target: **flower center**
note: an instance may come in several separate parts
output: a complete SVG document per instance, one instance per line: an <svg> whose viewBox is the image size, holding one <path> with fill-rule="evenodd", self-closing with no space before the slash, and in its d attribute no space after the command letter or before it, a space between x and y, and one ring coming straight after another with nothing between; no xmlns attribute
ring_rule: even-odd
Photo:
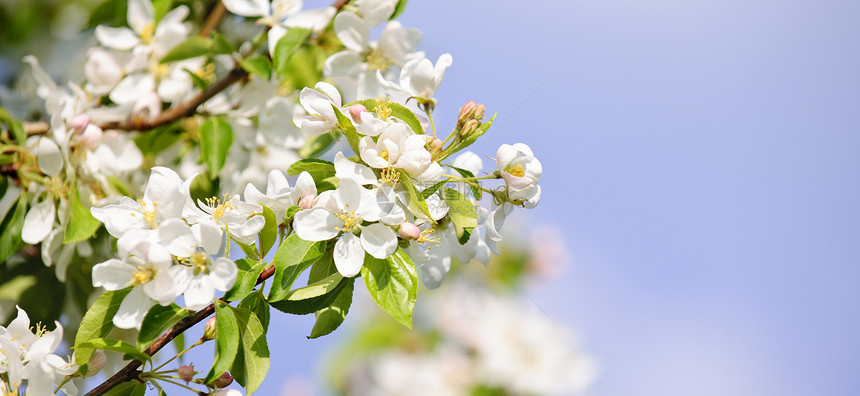
<svg viewBox="0 0 860 396"><path fill-rule="evenodd" d="M133 272L132 277L133 277L132 282L133 286L137 286L145 284L149 282L155 277L156 271L150 266L142 266L137 266L137 271Z"/></svg>
<svg viewBox="0 0 860 396"><path fill-rule="evenodd" d="M384 97L380 94L376 100L375 98L376 106L372 111L376 112L380 119L386 120L390 115L392 111L389 106L391 102L390 102L388 97Z"/></svg>
<svg viewBox="0 0 860 396"><path fill-rule="evenodd" d="M141 30L140 35L141 41L145 44L150 44L153 38L154 34L155 27L154 23L147 23Z"/></svg>
<svg viewBox="0 0 860 396"><path fill-rule="evenodd" d="M441 238L434 236L435 230L433 226L422 231L418 239L415 241L420 244L428 243L440 247L441 245Z"/></svg>
<svg viewBox="0 0 860 396"><path fill-rule="evenodd" d="M198 252L191 256L190 263L193 269L193 275L196 276L201 273L205 274L209 274L210 268L212 261L210 257L204 252Z"/></svg>
<svg viewBox="0 0 860 396"><path fill-rule="evenodd" d="M392 166L390 166L381 170L380 174L379 183L386 183L392 187L396 187L398 183L400 173ZM384 159L388 160L387 155L387 151L383 151L386 155Z"/></svg>
<svg viewBox="0 0 860 396"><path fill-rule="evenodd" d="M349 205L346 205L346 210L342 210L341 213L334 213L335 217L336 217L344 223L341 227L336 227L337 230L344 232L350 232L351 230L362 222L362 219L357 215L355 210L349 211Z"/></svg>
<svg viewBox="0 0 860 396"><path fill-rule="evenodd" d="M58 199L65 199L69 191L69 187L65 183L59 176L55 176L48 179L47 183L47 190L49 194Z"/></svg>
<svg viewBox="0 0 860 396"><path fill-rule="evenodd" d="M517 177L523 177L524 175L524 171L521 165L517 164L517 165L508 168L506 171L510 174Z"/></svg>
<svg viewBox="0 0 860 396"><path fill-rule="evenodd" d="M377 49L372 49L365 56L365 60L368 65L368 68L372 71L378 70L382 72L386 71L392 64L393 66L393 61L387 57L380 51Z"/></svg>
<svg viewBox="0 0 860 396"><path fill-rule="evenodd" d="M386 161L389 161L389 153L387 150L383 150L379 155L380 157Z"/></svg>
<svg viewBox="0 0 860 396"><path fill-rule="evenodd" d="M158 203L153 202L151 205L153 209L149 210L147 208L147 204L142 199L137 201L140 205L140 210L142 213L144 221L153 229L159 228L156 217ZM136 214L132 213L132 217Z"/></svg>
<svg viewBox="0 0 860 396"><path fill-rule="evenodd" d="M225 194L224 203L216 197L208 198L206 200L207 205L213 208L211 214L213 221L217 222L232 209L236 209L235 205L227 199Z"/></svg>
<svg viewBox="0 0 860 396"><path fill-rule="evenodd" d="M195 74L203 80L211 83L216 80L215 69L215 65L212 63L208 63L196 71Z"/></svg>

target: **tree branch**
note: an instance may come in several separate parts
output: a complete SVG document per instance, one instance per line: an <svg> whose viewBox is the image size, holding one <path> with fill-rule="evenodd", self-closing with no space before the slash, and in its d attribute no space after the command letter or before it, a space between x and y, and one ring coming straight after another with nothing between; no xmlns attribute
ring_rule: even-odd
<svg viewBox="0 0 860 396"><path fill-rule="evenodd" d="M205 21L203 25L199 34L200 36L207 37L211 31L213 31L218 25L224 16L226 12L226 8L220 0L216 0L216 3L208 16Z"/></svg>
<svg viewBox="0 0 860 396"><path fill-rule="evenodd" d="M191 316L184 318L171 328L144 350L144 353L152 356L170 342L177 336L198 323L204 320L214 313L214 304L211 304ZM139 368L142 363L138 360L133 360L107 380L95 388L88 392L85 396L100 396L121 383L136 379L140 373ZM274 275L275 268L272 264L264 270L258 278L256 284L258 285ZM227 302L222 297L221 301Z"/></svg>

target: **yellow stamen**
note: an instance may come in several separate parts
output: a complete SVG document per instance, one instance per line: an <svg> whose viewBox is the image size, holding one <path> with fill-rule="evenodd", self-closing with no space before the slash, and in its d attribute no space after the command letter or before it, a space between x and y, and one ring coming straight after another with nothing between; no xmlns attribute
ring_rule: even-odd
<svg viewBox="0 0 860 396"><path fill-rule="evenodd" d="M395 188L399 181L400 173L392 166L382 169L379 180L380 183L385 183Z"/></svg>
<svg viewBox="0 0 860 396"><path fill-rule="evenodd" d="M523 177L524 175L524 171L521 165L520 166L519 164L512 167L509 167L506 171L510 174L517 177Z"/></svg>
<svg viewBox="0 0 860 396"><path fill-rule="evenodd" d="M365 57L365 61L368 65L368 69L372 71L378 70L384 73L389 67L393 65L393 61L387 57L378 50L374 49L366 53Z"/></svg>
<svg viewBox="0 0 860 396"><path fill-rule="evenodd" d="M210 270L210 266L212 262L211 258L207 254L203 252L198 252L191 256L190 261L191 265L193 268L193 273L195 276L201 273L208 274Z"/></svg>
<svg viewBox="0 0 860 396"><path fill-rule="evenodd" d="M150 266L141 266L137 266L137 271L133 272L133 278L132 282L133 286L137 286L145 284L149 282L153 279L157 272Z"/></svg>
<svg viewBox="0 0 860 396"><path fill-rule="evenodd" d="M140 36L141 40L144 44L150 44L154 35L155 25L151 22L144 26L141 30Z"/></svg>
<svg viewBox="0 0 860 396"><path fill-rule="evenodd" d="M434 236L433 235L435 231L435 227L430 227L421 232L419 238L415 241L420 244L428 243L440 247L441 245L441 238Z"/></svg>
<svg viewBox="0 0 860 396"><path fill-rule="evenodd" d="M150 210L147 209L147 204L141 199L137 201L140 205L140 209L143 215L145 222L153 229L158 228L157 218L156 217L158 203L152 203L152 209ZM134 216L134 213L131 214Z"/></svg>
<svg viewBox="0 0 860 396"><path fill-rule="evenodd" d="M386 120L390 115L392 111L390 108L391 101L390 103L389 97L380 95L375 99L376 105L373 110L381 119Z"/></svg>
<svg viewBox="0 0 860 396"><path fill-rule="evenodd" d="M344 232L349 232L355 227L361 224L362 220L357 214L355 210L349 211L349 205L346 205L346 210L342 210L341 213L334 213L334 216L341 220L344 224L340 227L335 227L336 230Z"/></svg>
<svg viewBox="0 0 860 396"><path fill-rule="evenodd" d="M225 215L231 210L236 209L236 206L227 199L227 194L225 194L223 203L218 197L207 198L206 201L207 205L213 208L211 215L214 222L218 222Z"/></svg>

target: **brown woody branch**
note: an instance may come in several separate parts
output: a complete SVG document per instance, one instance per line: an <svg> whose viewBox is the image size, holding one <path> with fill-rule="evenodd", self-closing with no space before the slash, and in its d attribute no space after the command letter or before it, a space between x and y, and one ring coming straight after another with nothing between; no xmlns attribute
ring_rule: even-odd
<svg viewBox="0 0 860 396"><path fill-rule="evenodd" d="M162 335L148 347L143 352L152 356L170 342L177 336L198 323L204 320L214 313L214 304L211 304L191 316L184 318ZM88 392L85 396L97 396L102 395L114 387L124 382L137 379L141 371L138 370L143 363L138 360L133 360L107 380L95 388ZM256 283L258 285L275 274L275 266L269 266L261 273Z"/></svg>

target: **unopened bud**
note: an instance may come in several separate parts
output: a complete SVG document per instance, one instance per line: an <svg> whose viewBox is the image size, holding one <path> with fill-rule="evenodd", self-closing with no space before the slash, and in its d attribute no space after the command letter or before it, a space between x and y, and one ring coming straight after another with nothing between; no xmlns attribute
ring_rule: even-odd
<svg viewBox="0 0 860 396"><path fill-rule="evenodd" d="M71 121L72 127L76 132L81 133L89 125L90 119L87 114L80 114L74 117L73 117Z"/></svg>
<svg viewBox="0 0 860 396"><path fill-rule="evenodd" d="M478 104L475 108L474 119L479 120L483 119L485 111L485 106L482 104Z"/></svg>
<svg viewBox="0 0 860 396"><path fill-rule="evenodd" d="M465 138L477 130L477 129L480 124L480 122L474 119L470 119L472 120L467 121L465 125L462 128L459 135L461 138Z"/></svg>
<svg viewBox="0 0 860 396"><path fill-rule="evenodd" d="M243 395L240 391L233 389L226 390L224 389L220 389L222 390L217 390L210 393L208 394L211 396L243 396Z"/></svg>
<svg viewBox="0 0 860 396"><path fill-rule="evenodd" d="M194 372L193 365L184 365L177 368L177 373L178 377L187 383L193 380Z"/></svg>
<svg viewBox="0 0 860 396"><path fill-rule="evenodd" d="M217 331L216 326L216 317L211 317L207 322L205 326L204 331L203 340L206 341L212 340L216 338Z"/></svg>
<svg viewBox="0 0 860 396"><path fill-rule="evenodd" d="M88 124L85 128L79 135L79 142L87 147L93 148L101 142L103 134L103 130L98 126L94 124Z"/></svg>
<svg viewBox="0 0 860 396"><path fill-rule="evenodd" d="M298 203L297 206L302 209L310 209L313 207L314 197L311 195L305 195L300 198Z"/></svg>
<svg viewBox="0 0 860 396"><path fill-rule="evenodd" d="M91 357L88 363L88 367L85 376L90 377L96 375L105 366L106 362L106 357L105 353L101 350L96 350Z"/></svg>
<svg viewBox="0 0 860 396"><path fill-rule="evenodd" d="M348 108L349 113L352 119L356 123L361 123L361 114L368 111L363 105L359 104L354 104Z"/></svg>
<svg viewBox="0 0 860 396"><path fill-rule="evenodd" d="M211 385L217 388L224 388L228 386L232 383L234 379L232 375L228 372L224 372L224 373L212 382Z"/></svg>
<svg viewBox="0 0 860 396"><path fill-rule="evenodd" d="M428 150L432 152L432 151L437 149L442 145L442 141L438 138L433 136L427 136L426 139L426 143Z"/></svg>
<svg viewBox="0 0 860 396"><path fill-rule="evenodd" d="M470 100L461 108L458 117L458 123L464 123L470 119L474 117L475 112L476 102Z"/></svg>
<svg viewBox="0 0 860 396"><path fill-rule="evenodd" d="M410 222L403 222L398 229L398 234L401 238L405 239L414 240L420 238L420 230L418 226Z"/></svg>

